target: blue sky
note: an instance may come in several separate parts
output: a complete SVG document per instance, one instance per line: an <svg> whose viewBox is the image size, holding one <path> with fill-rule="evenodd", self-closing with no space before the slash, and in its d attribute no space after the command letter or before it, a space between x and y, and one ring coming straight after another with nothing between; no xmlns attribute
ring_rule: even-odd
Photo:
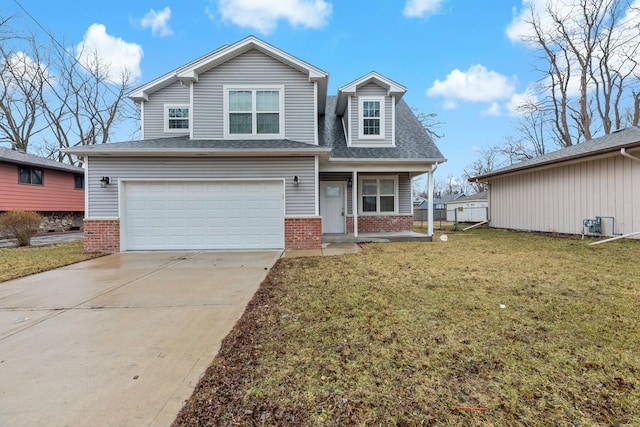
<svg viewBox="0 0 640 427"><path fill-rule="evenodd" d="M62 0L47 2L32 0L8 1L0 9L0 14L7 15L17 11L23 15L22 23L30 28L36 24L20 9L20 5L64 44L74 46L84 43L112 62L114 70L126 65L136 77L136 85L147 82L224 44L233 43L249 35L254 35L330 73L329 94L336 94L337 88L373 70L408 87L404 100L411 106L424 113L436 113L443 125L436 130L445 136L435 142L449 161L438 168L437 178L461 177L464 167L477 158L477 150L501 142L505 136L517 135L514 126L517 119L512 106L540 76L533 72L533 53L519 40L523 12L528 5L543 0L495 0L488 2L473 0L210 0L184 1L149 0L93 2L80 8L75 0ZM135 124L131 122L116 134L116 140L128 139Z"/></svg>

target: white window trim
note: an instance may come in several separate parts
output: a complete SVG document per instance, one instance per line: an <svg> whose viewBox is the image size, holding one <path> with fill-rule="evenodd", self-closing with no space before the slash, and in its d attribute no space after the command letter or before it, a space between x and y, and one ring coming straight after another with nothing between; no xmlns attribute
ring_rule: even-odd
<svg viewBox="0 0 640 427"><path fill-rule="evenodd" d="M285 131L284 127L285 123L284 85L223 85L223 113L224 139L237 139L241 140L248 139L285 139ZM252 92L252 118L253 134L231 134L229 131L229 98L228 94L230 90L244 90ZM256 131L257 122L255 118L257 113L255 109L256 106L255 99L256 92L261 90L272 91L279 90L279 128L280 132L276 134L257 134Z"/></svg>
<svg viewBox="0 0 640 427"><path fill-rule="evenodd" d="M385 140L385 96L358 96L358 130L359 134L358 139L361 140ZM365 118L363 114L364 109L363 106L364 102L369 102L371 101L380 103L380 135L364 135L364 120Z"/></svg>
<svg viewBox="0 0 640 427"><path fill-rule="evenodd" d="M172 133L189 134L193 125L192 120L193 112L190 104L164 104L164 133ZM168 112L170 108L188 109L189 115L187 118L189 126L187 128L173 129L169 129L169 117Z"/></svg>
<svg viewBox="0 0 640 427"><path fill-rule="evenodd" d="M359 176L358 181L358 214L361 216L385 216L398 214L399 210L399 175L366 175L364 176ZM394 179L394 212L380 212L380 186L379 179ZM367 212L363 211L363 180L367 180L370 179L374 179L378 180L377 187L376 204L377 212Z"/></svg>

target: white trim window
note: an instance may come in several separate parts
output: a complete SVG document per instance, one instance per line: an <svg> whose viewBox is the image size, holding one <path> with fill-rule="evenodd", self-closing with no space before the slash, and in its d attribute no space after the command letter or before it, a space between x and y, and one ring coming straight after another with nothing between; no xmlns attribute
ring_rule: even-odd
<svg viewBox="0 0 640 427"><path fill-rule="evenodd" d="M390 214L397 213L398 209L398 180L397 176L367 176L361 178L359 183L360 191L360 213L365 215L370 214Z"/></svg>
<svg viewBox="0 0 640 427"><path fill-rule="evenodd" d="M385 113L384 109L385 103L384 97L361 97L359 99L359 139L385 139L385 133L384 124Z"/></svg>
<svg viewBox="0 0 640 427"><path fill-rule="evenodd" d="M284 138L284 86L264 86L253 88L230 86L224 86L224 132L225 138L238 139L264 139L271 138L280 139Z"/></svg>
<svg viewBox="0 0 640 427"><path fill-rule="evenodd" d="M187 104L180 104L176 105L165 104L165 133L188 133L190 129L190 106Z"/></svg>

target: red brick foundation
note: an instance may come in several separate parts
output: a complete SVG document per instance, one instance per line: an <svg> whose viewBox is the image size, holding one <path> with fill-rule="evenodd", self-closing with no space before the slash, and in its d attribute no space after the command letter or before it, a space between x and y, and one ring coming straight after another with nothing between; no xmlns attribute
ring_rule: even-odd
<svg viewBox="0 0 640 427"><path fill-rule="evenodd" d="M322 249L322 224L321 217L305 217L303 218L285 218L285 249L292 249L301 250L312 249Z"/></svg>
<svg viewBox="0 0 640 427"><path fill-rule="evenodd" d="M120 252L120 219L90 219L85 218L84 223L84 252L94 252L115 253Z"/></svg>
<svg viewBox="0 0 640 427"><path fill-rule="evenodd" d="M391 216L358 216L358 233L392 232L409 231L413 230L413 215L393 215ZM347 216L347 234L354 234L353 223L353 216Z"/></svg>

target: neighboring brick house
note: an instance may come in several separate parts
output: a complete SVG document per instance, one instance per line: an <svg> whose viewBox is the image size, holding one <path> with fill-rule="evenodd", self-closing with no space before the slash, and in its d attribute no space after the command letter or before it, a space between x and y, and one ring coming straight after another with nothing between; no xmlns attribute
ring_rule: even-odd
<svg viewBox="0 0 640 427"><path fill-rule="evenodd" d="M85 205L84 176L84 169L15 150L0 147L0 212L18 210L39 212L43 217L40 227L41 232L63 231L82 228Z"/></svg>
<svg viewBox="0 0 640 427"><path fill-rule="evenodd" d="M213 51L132 91L129 95L141 109L141 140L72 148L65 151L85 157L87 171L88 209L85 220L85 249L95 251L210 249L321 248L323 234L338 234L413 230L412 177L432 172L434 165L446 161L402 97L407 88L373 71L339 88L336 96L327 96L328 74L317 68L252 36ZM110 178L106 188L101 186L102 178Z"/></svg>

